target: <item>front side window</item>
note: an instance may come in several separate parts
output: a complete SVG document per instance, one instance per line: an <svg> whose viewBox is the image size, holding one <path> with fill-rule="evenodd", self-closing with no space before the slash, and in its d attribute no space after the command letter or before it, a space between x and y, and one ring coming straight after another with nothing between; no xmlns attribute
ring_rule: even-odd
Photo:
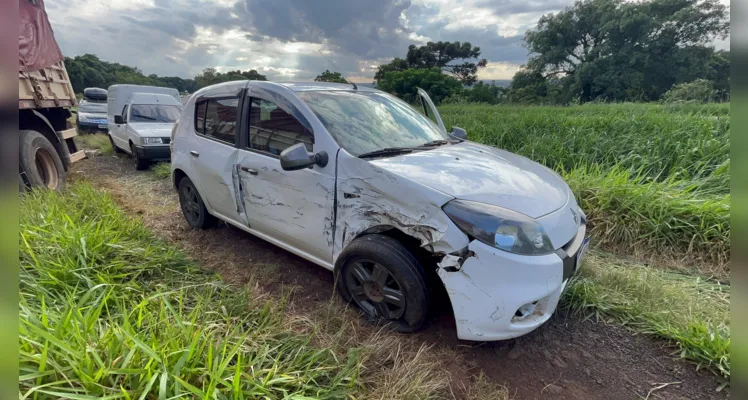
<svg viewBox="0 0 748 400"><path fill-rule="evenodd" d="M197 132L208 137L216 139L231 144L235 144L238 98L229 98L227 99L209 99L201 101L196 104L195 119L195 128Z"/></svg>
<svg viewBox="0 0 748 400"><path fill-rule="evenodd" d="M249 119L250 131L250 139L249 144L250 148L277 155L287 148L297 143L303 143L309 152L313 151L314 138L312 133L307 129L294 117L279 107L274 102L253 98L251 102Z"/></svg>
<svg viewBox="0 0 748 400"><path fill-rule="evenodd" d="M130 117L128 122L163 123L173 123L178 119L181 113L181 107L174 105L148 104L132 104L130 112Z"/></svg>
<svg viewBox="0 0 748 400"><path fill-rule="evenodd" d="M450 137L428 118L404 102L388 94L375 92L327 91L305 91L296 94L307 103L339 145L354 156L386 148L401 147L414 147L438 140L449 140Z"/></svg>

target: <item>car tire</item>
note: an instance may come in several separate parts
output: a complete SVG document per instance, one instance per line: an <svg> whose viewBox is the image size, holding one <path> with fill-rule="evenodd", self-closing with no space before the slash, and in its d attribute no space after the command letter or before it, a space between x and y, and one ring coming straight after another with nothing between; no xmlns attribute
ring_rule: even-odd
<svg viewBox="0 0 748 400"><path fill-rule="evenodd" d="M337 287L344 301L353 303L368 320L376 324L388 323L399 332L414 332L421 328L427 316L430 300L425 272L416 257L400 242L387 236L376 234L371 234L353 240L340 255L336 264L335 274Z"/></svg>
<svg viewBox="0 0 748 400"><path fill-rule="evenodd" d="M132 156L135 162L136 168L136 170L144 170L149 168L150 164L149 160L145 160L141 158L136 150L135 145L131 144L130 148Z"/></svg>
<svg viewBox="0 0 748 400"><path fill-rule="evenodd" d="M123 150L116 146L116 145L111 135L112 134L107 134L108 137L112 147L113 151L115 154L119 154L123 153Z"/></svg>
<svg viewBox="0 0 748 400"><path fill-rule="evenodd" d="M180 181L178 187L178 191L181 210L185 219L190 226L195 229L207 229L215 226L217 219L209 213L200 195L192 181L187 177L183 177Z"/></svg>
<svg viewBox="0 0 748 400"><path fill-rule="evenodd" d="M45 136L38 132L33 130L19 130L19 160L20 172L24 177L29 187L34 188L40 187L55 190L63 190L65 186L66 172L62 161L56 149L53 145Z"/></svg>

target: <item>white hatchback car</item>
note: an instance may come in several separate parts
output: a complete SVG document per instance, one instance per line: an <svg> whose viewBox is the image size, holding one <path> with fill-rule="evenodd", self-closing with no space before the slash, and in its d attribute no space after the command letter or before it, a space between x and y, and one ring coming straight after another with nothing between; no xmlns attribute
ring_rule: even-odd
<svg viewBox="0 0 748 400"><path fill-rule="evenodd" d="M373 320L392 322L401 332L419 329L429 310L431 285L444 284L454 310L458 338L470 340L500 340L520 336L538 327L551 316L566 285L578 267L587 245L585 216L566 183L556 173L539 164L509 152L467 141L465 131L457 127L447 132L430 98L420 89L424 115L397 98L380 91L340 84L245 81L219 84L201 89L191 97L172 133L172 177L186 221L194 228L209 228L217 218L335 272L340 294Z"/></svg>

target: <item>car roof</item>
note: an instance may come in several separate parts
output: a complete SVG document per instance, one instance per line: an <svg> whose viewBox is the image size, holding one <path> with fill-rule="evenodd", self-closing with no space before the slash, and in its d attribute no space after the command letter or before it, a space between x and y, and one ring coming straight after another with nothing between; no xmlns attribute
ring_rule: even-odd
<svg viewBox="0 0 748 400"><path fill-rule="evenodd" d="M357 89L354 89L353 85L345 83L317 82L276 82L279 84L287 87L292 90L297 92L308 91L353 91L355 90L363 92L375 92L379 90L373 88L361 85L357 85Z"/></svg>

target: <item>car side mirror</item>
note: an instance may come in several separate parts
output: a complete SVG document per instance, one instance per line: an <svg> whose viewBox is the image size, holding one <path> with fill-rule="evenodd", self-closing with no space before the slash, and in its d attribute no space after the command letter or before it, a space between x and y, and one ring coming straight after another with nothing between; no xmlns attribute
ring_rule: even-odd
<svg viewBox="0 0 748 400"><path fill-rule="evenodd" d="M117 124L124 124L124 121L122 115L115 115L114 118L114 123Z"/></svg>
<svg viewBox="0 0 748 400"><path fill-rule="evenodd" d="M328 162L328 156L325 151L314 154L307 151L305 145L302 143L297 143L282 151L280 155L280 161L282 169L289 171L298 170L306 168L316 164L322 167L326 166Z"/></svg>
<svg viewBox="0 0 748 400"><path fill-rule="evenodd" d="M467 132L462 128L457 127L453 127L452 129L451 136L458 139L462 140L466 140L467 138Z"/></svg>

